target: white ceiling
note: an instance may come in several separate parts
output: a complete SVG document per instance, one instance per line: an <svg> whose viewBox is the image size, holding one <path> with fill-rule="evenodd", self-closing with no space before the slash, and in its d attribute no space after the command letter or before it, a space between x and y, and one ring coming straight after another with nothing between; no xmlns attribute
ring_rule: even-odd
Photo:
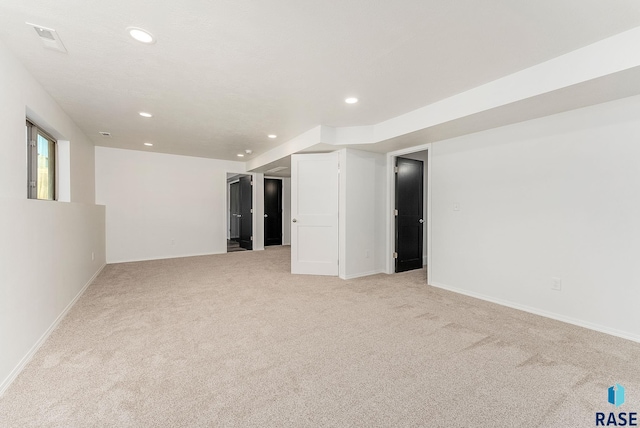
<svg viewBox="0 0 640 428"><path fill-rule="evenodd" d="M96 145L235 160L244 149L252 149L254 157L318 125L341 126L372 125L499 78L640 25L640 3L636 0L603 1L599 0L404 0L395 2L375 0L274 0L267 2L239 0L134 1L2 0L0 7L0 41L7 45ZM69 54L44 49L34 31L25 21L56 29ZM130 38L125 29L130 26L144 27L156 36L157 44L143 45ZM344 98L353 94L361 100L356 106L343 103ZM139 117L139 110L155 114L150 120ZM112 132L110 140L99 135L98 131ZM279 135L274 141L266 137L270 132ZM154 142L153 148L143 147L144 142Z"/></svg>

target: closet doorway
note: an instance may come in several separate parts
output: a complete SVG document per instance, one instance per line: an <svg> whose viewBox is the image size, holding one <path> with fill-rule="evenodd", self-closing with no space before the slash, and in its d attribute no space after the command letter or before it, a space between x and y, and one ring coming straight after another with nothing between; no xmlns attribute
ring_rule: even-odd
<svg viewBox="0 0 640 428"><path fill-rule="evenodd" d="M282 245L283 241L283 204L282 179L264 178L264 246L278 245Z"/></svg>

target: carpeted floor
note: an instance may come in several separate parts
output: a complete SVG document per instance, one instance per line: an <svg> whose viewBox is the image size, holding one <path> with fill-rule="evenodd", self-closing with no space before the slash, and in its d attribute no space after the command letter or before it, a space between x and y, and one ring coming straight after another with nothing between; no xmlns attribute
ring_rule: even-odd
<svg viewBox="0 0 640 428"><path fill-rule="evenodd" d="M617 382L627 387L627 401L618 411L640 411L640 344L624 340L426 286L423 270L344 281L336 278L289 275L289 247L270 247L265 251L108 265L0 400L0 427L46 426L73 427L101 426L178 427L208 426L241 427L391 427L400 426L459 427L595 427L595 412L617 411L607 400L607 388Z"/></svg>
<svg viewBox="0 0 640 428"><path fill-rule="evenodd" d="M227 240L227 251L228 253L232 252L243 251L248 251L244 248L240 247L239 242L234 240Z"/></svg>

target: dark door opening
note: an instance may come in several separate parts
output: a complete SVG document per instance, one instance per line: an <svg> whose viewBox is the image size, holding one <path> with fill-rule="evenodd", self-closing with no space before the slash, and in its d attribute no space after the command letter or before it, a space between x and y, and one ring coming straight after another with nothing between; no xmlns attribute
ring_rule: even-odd
<svg viewBox="0 0 640 428"><path fill-rule="evenodd" d="M423 268L423 229L425 221L423 215L424 167L423 161L398 157L396 161L395 216L395 243L396 247L395 262L395 272L401 272Z"/></svg>
<svg viewBox="0 0 640 428"><path fill-rule="evenodd" d="M239 218L239 241L240 247L250 250L252 249L252 199L252 176L241 176L239 179L239 197L240 205L239 209L240 213Z"/></svg>
<svg viewBox="0 0 640 428"><path fill-rule="evenodd" d="M230 184L229 188L230 196L230 232L229 239L232 241L239 242L240 218L240 203L239 182L235 182Z"/></svg>
<svg viewBox="0 0 640 428"><path fill-rule="evenodd" d="M282 245L282 181L278 179L264 179L264 246L275 245Z"/></svg>

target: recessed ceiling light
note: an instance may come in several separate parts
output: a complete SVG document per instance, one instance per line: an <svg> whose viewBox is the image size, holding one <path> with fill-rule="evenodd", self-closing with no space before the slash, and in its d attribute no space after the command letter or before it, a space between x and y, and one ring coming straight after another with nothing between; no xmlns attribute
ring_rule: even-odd
<svg viewBox="0 0 640 428"><path fill-rule="evenodd" d="M155 38L148 31L135 27L128 27L127 30L132 38L142 43L151 44L155 42Z"/></svg>
<svg viewBox="0 0 640 428"><path fill-rule="evenodd" d="M144 143L145 146L153 146L153 143Z"/></svg>
<svg viewBox="0 0 640 428"><path fill-rule="evenodd" d="M246 151L245 149L245 153L249 155L252 154L252 150L251 149L247 149Z"/></svg>
<svg viewBox="0 0 640 428"><path fill-rule="evenodd" d="M145 112L139 112L139 115L146 118L151 118L153 115L151 113Z"/></svg>
<svg viewBox="0 0 640 428"><path fill-rule="evenodd" d="M268 137L269 138L273 139L277 138L277 135L273 134L269 134Z"/></svg>
<svg viewBox="0 0 640 428"><path fill-rule="evenodd" d="M236 155L239 157L244 157L244 154L240 153Z"/></svg>
<svg viewBox="0 0 640 428"><path fill-rule="evenodd" d="M346 98L345 101L348 104L354 104L358 102L358 98L352 97L348 97L350 98Z"/></svg>

